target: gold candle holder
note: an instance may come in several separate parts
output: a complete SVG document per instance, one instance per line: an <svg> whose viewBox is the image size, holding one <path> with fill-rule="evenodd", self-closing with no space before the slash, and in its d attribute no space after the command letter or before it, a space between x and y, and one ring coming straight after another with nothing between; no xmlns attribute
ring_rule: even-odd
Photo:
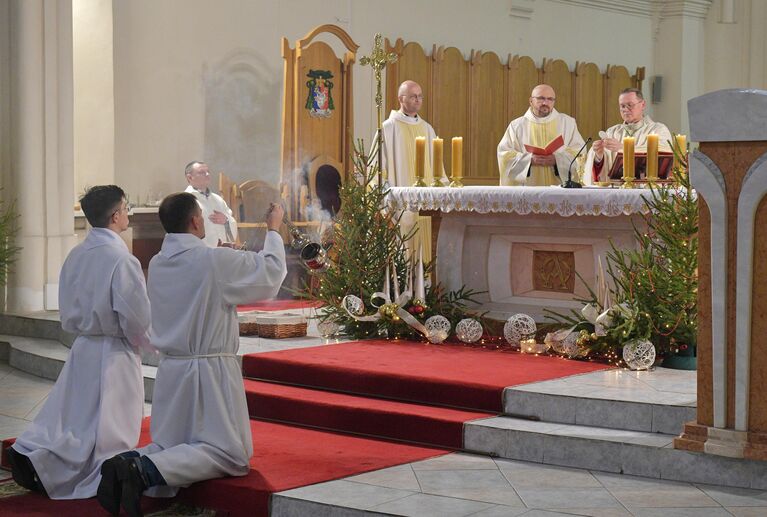
<svg viewBox="0 0 767 517"><path fill-rule="evenodd" d="M463 154L462 150L463 146L463 137L453 137L452 140L451 182L449 186L452 187L464 187L461 181L462 177L462 170Z"/></svg>

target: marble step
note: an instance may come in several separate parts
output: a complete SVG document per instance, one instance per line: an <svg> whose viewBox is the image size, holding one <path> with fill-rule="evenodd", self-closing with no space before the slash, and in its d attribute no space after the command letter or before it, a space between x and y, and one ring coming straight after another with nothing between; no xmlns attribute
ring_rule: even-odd
<svg viewBox="0 0 767 517"><path fill-rule="evenodd" d="M57 340L11 335L0 335L0 358L11 366L29 374L55 381L60 373L68 356L70 349ZM157 367L142 364L142 371L144 379L145 401L151 402L153 388Z"/></svg>
<svg viewBox="0 0 767 517"><path fill-rule="evenodd" d="M18 315L7 313L0 313L0 334L55 340L69 347L73 343L76 336L64 331L61 327L58 312L48 311L42 311L26 315Z"/></svg>
<svg viewBox="0 0 767 517"><path fill-rule="evenodd" d="M464 427L464 446L469 451L510 459L671 480L766 490L767 486L767 462L744 460L674 449L672 443L675 435L561 423L546 422L500 416L466 423Z"/></svg>
<svg viewBox="0 0 767 517"><path fill-rule="evenodd" d="M696 408L686 403L664 403L660 400L652 402L641 400L617 400L606 398L598 398L598 394L570 395L532 391L536 385L529 387L513 387L504 390L504 411L505 415L547 422L590 426L607 427L615 429L677 435L681 433L684 423L696 420Z"/></svg>

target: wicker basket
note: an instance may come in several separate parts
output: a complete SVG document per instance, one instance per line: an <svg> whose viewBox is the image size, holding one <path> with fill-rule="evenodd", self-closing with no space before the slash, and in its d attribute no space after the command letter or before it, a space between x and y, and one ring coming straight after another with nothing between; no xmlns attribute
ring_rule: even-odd
<svg viewBox="0 0 767 517"><path fill-rule="evenodd" d="M239 336L258 336L258 326L256 320L256 318L260 313L249 312L238 315L239 325Z"/></svg>
<svg viewBox="0 0 767 517"><path fill-rule="evenodd" d="M258 336L266 338L274 338L278 339L282 338L301 337L306 336L307 332L307 321L305 317L299 314L288 313L266 316L262 314L255 318Z"/></svg>

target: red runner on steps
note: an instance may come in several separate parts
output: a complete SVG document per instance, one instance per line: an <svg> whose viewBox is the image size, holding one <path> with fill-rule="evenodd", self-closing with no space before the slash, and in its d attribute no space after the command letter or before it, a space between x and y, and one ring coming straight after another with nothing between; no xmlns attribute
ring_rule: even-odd
<svg viewBox="0 0 767 517"><path fill-rule="evenodd" d="M250 378L420 403L477 409L481 411L502 412L502 394L505 387L608 369L605 364L567 360L555 357L531 355L450 345L434 345L405 341L383 340L372 340L247 355L243 357L243 374Z"/></svg>

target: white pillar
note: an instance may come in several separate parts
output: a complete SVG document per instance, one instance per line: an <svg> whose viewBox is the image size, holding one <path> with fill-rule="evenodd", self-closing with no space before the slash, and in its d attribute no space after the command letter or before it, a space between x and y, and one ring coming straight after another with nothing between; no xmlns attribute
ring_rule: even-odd
<svg viewBox="0 0 767 517"><path fill-rule="evenodd" d="M64 259L74 242L73 193L73 159L72 11L71 0L46 1L42 0L11 0L9 12L10 24L10 141L10 175L5 194L6 199L15 200L20 229L16 242L22 249L8 281L8 309L22 312L58 308L58 275Z"/></svg>

